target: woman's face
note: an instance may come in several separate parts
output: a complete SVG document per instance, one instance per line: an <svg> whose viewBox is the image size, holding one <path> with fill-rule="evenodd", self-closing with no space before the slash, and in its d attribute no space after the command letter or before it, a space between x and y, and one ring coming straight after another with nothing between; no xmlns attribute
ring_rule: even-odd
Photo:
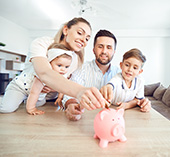
<svg viewBox="0 0 170 157"><path fill-rule="evenodd" d="M79 22L75 25L71 26L71 27L69 30L67 26L64 27L63 32L65 36L64 40L63 41L64 43L63 44L71 50L74 51L79 51L83 49L87 44L90 38L91 33L91 29L90 28L87 24L82 22Z"/></svg>

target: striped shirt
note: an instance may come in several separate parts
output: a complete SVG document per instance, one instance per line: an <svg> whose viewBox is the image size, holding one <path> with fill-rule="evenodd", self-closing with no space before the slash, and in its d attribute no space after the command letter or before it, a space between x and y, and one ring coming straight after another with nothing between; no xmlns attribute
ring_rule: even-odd
<svg viewBox="0 0 170 157"><path fill-rule="evenodd" d="M79 69L72 73L72 75L70 79L71 80L86 87L95 87L99 89L103 86L107 84L113 77L114 76L119 72L120 72L120 69L116 66L110 65L110 66L106 73L103 75L102 71L100 70L95 61L96 60L92 60L87 62L82 65L81 69ZM64 105L66 101L72 97L70 97L65 95L62 102L63 102Z"/></svg>

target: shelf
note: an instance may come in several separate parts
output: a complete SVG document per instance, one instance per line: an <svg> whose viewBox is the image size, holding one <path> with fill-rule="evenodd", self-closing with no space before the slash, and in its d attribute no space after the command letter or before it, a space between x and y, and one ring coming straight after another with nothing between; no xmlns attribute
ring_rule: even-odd
<svg viewBox="0 0 170 157"><path fill-rule="evenodd" d="M13 52L1 49L0 48L0 52L2 52L15 55L21 56L21 62L25 62L26 56L27 55L20 54Z"/></svg>
<svg viewBox="0 0 170 157"><path fill-rule="evenodd" d="M12 70L16 71L14 70L18 71L22 71L23 70L23 66L24 62L15 61L11 60L6 60L6 70Z"/></svg>

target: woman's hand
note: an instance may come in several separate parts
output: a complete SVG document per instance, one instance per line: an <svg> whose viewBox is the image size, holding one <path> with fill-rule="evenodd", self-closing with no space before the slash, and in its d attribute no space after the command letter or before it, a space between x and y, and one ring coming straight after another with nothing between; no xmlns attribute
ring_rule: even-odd
<svg viewBox="0 0 170 157"><path fill-rule="evenodd" d="M102 95L97 88L93 87L90 88L85 88L81 91L79 93L77 97L80 103L80 104L82 107L87 109L88 110L93 110L99 108L104 108L106 103L109 107L111 105L104 99Z"/></svg>
<svg viewBox="0 0 170 157"><path fill-rule="evenodd" d="M35 108L31 109L27 109L27 112L31 115L40 115L46 113L44 111L40 110L36 109L38 108Z"/></svg>

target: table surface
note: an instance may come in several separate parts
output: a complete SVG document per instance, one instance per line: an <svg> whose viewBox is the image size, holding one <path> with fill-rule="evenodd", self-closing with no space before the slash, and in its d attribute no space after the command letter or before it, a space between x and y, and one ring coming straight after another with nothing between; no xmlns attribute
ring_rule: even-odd
<svg viewBox="0 0 170 157"><path fill-rule="evenodd" d="M45 114L37 116L28 115L25 110L24 106L20 107L15 113L9 114L0 114L0 156L46 156L50 157L51 156L68 156L75 157L73 156L100 157L112 156L125 157L123 156L130 157L170 157L170 121L157 112L153 109L148 113L143 113L139 111L139 108L129 109L131 110L126 110L124 115L126 128L125 135L127 137L127 141L124 143L117 141L109 144L107 148L100 148L98 144L99 144L99 140L93 138L94 133L93 124L95 115L100 111L99 109L91 111L86 111L83 115L81 120L74 122L75 121L70 121L65 117L65 113L62 111L56 111L56 107L51 104L52 103L48 103L44 106L40 108L45 111Z"/></svg>

